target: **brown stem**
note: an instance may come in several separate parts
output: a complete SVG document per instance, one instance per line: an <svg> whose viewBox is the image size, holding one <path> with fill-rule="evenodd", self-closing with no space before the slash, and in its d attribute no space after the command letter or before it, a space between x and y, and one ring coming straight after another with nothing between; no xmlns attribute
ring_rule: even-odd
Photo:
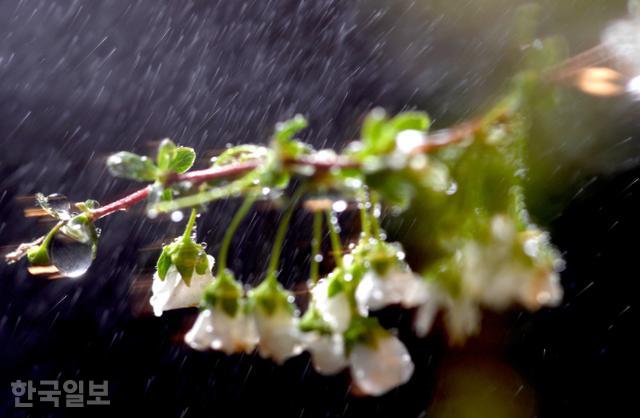
<svg viewBox="0 0 640 418"><path fill-rule="evenodd" d="M217 179L225 179L246 173L259 167L264 161L257 160L232 164L224 166L205 169L172 176L167 179L165 183L170 184L182 181L187 181L197 184ZM427 142L414 150L414 153L427 153L441 147L459 142L479 129L481 125L479 119L461 124L456 127L435 132L427 137ZM342 157L337 157L333 159L317 159L313 157L306 156L284 162L288 165L294 165L309 166L318 171L326 171L338 168L359 168L359 162ZM124 210L146 199L150 190L150 185L123 198L96 209L92 211L92 218L96 220L109 215L117 211Z"/></svg>

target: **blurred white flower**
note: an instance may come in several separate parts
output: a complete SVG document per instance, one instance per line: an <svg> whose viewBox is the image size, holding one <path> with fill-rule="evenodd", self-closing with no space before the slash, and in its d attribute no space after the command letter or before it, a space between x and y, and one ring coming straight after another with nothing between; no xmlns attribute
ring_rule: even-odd
<svg viewBox="0 0 640 418"><path fill-rule="evenodd" d="M358 309L361 315L366 316L370 310L377 310L393 304L400 304L407 308L415 307L425 302L429 297L428 293L429 291L423 279L419 276L413 273L409 268L398 265L390 268L384 275L380 275L374 270L370 270L365 273L362 278L356 289L355 296Z"/></svg>
<svg viewBox="0 0 640 418"><path fill-rule="evenodd" d="M444 323L446 327L450 343L455 344L461 344L469 337L475 335L480 331L481 319L482 318L481 311L477 303L467 298L462 297L455 299L448 295L444 307Z"/></svg>
<svg viewBox="0 0 640 418"><path fill-rule="evenodd" d="M329 334L322 334L315 332L305 334L305 348L310 352L313 366L318 373L325 375L332 375L337 373L347 367L348 363L345 354L345 345L343 336L339 333Z"/></svg>
<svg viewBox="0 0 640 418"><path fill-rule="evenodd" d="M461 251L462 263L462 282L464 294L496 310L502 310L517 302L532 310L537 309L542 306L552 306L561 302L562 292L557 272L562 266L562 260L554 254L548 240L548 236L540 231L533 229L518 233L512 221L504 216L495 216L491 222L491 237L487 243L468 242Z"/></svg>
<svg viewBox="0 0 640 418"><path fill-rule="evenodd" d="M285 362L288 358L298 355L303 351L302 336L298 326L298 318L294 316L292 312L282 307L278 307L270 316L260 308L257 308L255 314L256 323L259 336L259 351L262 357L273 359L276 363L281 364Z"/></svg>
<svg viewBox="0 0 640 418"><path fill-rule="evenodd" d="M198 304L207 285L212 282L214 278L210 271L201 275L194 272L189 287L183 280L175 265L171 265L167 272L164 280L161 280L157 272L153 275L152 294L150 301L156 316L161 316L164 311L195 306ZM212 256L208 255L209 268L212 269L215 261Z"/></svg>
<svg viewBox="0 0 640 418"><path fill-rule="evenodd" d="M434 283L425 282L427 298L420 304L416 312L414 322L414 329L418 337L425 337L430 332L432 328L438 313L449 296Z"/></svg>
<svg viewBox="0 0 640 418"><path fill-rule="evenodd" d="M349 301L345 292L342 291L330 297L328 292L329 288L329 279L322 279L311 289L314 305L324 321L336 332L341 333L345 331L348 327L351 319L351 310Z"/></svg>
<svg viewBox="0 0 640 418"><path fill-rule="evenodd" d="M367 394L376 396L384 394L392 389L405 383L411 378L414 370L414 365L406 348L402 342L393 335L386 335L377 338L374 347L364 343L359 343L354 346L349 356L352 378L357 387Z"/></svg>
<svg viewBox="0 0 640 418"><path fill-rule="evenodd" d="M225 352L227 354L242 352L250 353L255 347L258 341L258 337L254 320L252 316L247 314L241 309L233 316L228 315L224 310L216 307L217 308L206 309L201 312L197 318L193 326L185 336L185 341L191 348L202 351L211 349Z"/></svg>

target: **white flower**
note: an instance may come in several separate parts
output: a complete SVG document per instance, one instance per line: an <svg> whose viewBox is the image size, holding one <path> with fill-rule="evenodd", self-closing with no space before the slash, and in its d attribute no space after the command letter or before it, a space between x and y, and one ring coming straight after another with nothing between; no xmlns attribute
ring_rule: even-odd
<svg viewBox="0 0 640 418"><path fill-rule="evenodd" d="M155 315L159 317L164 311L195 306L199 303L205 288L214 278L210 271L200 275L194 271L189 287L183 280L175 265L171 265L167 272L164 280L161 280L157 272L153 275L152 294L150 301ZM208 255L209 268L213 267L215 261L213 257Z"/></svg>
<svg viewBox="0 0 640 418"><path fill-rule="evenodd" d="M503 216L495 216L491 222L491 237L488 243L482 245L471 241L461 250L463 291L466 295L496 310L502 310L514 303L518 302L533 310L543 306L553 306L561 301L562 293L557 272L562 266L562 260L556 256L549 243L547 235L537 230L533 229L518 233L513 222Z"/></svg>
<svg viewBox="0 0 640 418"><path fill-rule="evenodd" d="M342 333L348 328L351 318L351 310L349 301L345 292L342 291L330 297L328 293L329 283L329 279L322 279L311 289L314 304L317 310L323 318L335 332Z"/></svg>
<svg viewBox="0 0 640 418"><path fill-rule="evenodd" d="M279 306L270 316L257 307L255 314L257 328L260 340L259 345L259 351L262 357L273 359L277 363L282 364L289 358L298 355L303 351L303 347L301 343L301 333L298 328L298 318L286 309Z"/></svg>
<svg viewBox="0 0 640 418"><path fill-rule="evenodd" d="M365 273L362 278L356 289L355 295L356 301L360 314L366 316L370 310L377 310L393 304L402 304L405 308L409 308L417 306L425 302L428 298L428 290L424 282L421 277L415 274L410 269L397 266L393 266L388 272L381 276L375 270L370 270Z"/></svg>
<svg viewBox="0 0 640 418"><path fill-rule="evenodd" d="M415 314L414 327L417 336L424 337L431 331L437 315L439 311L442 307L448 296L435 284L433 283L424 282L427 296L419 306Z"/></svg>
<svg viewBox="0 0 640 418"><path fill-rule="evenodd" d="M306 349L310 352L313 366L318 373L325 375L332 375L337 373L344 369L348 364L345 354L345 344L342 334L337 333L324 335L314 332L305 334L306 340Z"/></svg>
<svg viewBox="0 0 640 418"><path fill-rule="evenodd" d="M240 308L234 317L230 316L223 309L217 308L202 310L190 331L185 336L185 342L194 349L204 351L210 349L222 351L228 354L239 352L243 352L250 353L258 342L258 338L254 320L252 316L244 313Z"/></svg>
<svg viewBox="0 0 640 418"><path fill-rule="evenodd" d="M394 336L387 335L376 339L375 347L362 343L356 344L350 353L349 360L352 378L357 386L366 394L376 396L384 394L392 389L405 383L411 378L414 370L414 365L406 348L402 342Z"/></svg>
<svg viewBox="0 0 640 418"><path fill-rule="evenodd" d="M455 344L463 343L467 338L478 333L480 329L481 321L481 313L480 309L476 303L467 298L462 298L454 299L448 296L445 306L444 321L449 338L450 343Z"/></svg>

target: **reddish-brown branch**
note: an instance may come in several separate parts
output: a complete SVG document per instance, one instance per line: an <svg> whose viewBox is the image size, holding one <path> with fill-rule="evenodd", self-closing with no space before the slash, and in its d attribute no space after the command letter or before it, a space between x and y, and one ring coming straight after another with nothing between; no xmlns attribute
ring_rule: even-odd
<svg viewBox="0 0 640 418"><path fill-rule="evenodd" d="M101 218L117 211L125 210L134 205L146 199L148 195L150 190L150 185L144 188L130 194L121 199L115 201L107 205L98 208L91 211L93 220Z"/></svg>
<svg viewBox="0 0 640 418"><path fill-rule="evenodd" d="M264 162L259 160L238 163L175 175L167 179L167 184L183 181L187 181L197 184L212 180L232 178L258 168ZM438 148L456 143L471 135L481 127L481 120L474 120L459 125L453 128L436 132L428 136L425 144L415 149L414 153L427 153ZM359 162L342 157L337 157L333 159L318 159L311 157L301 157L294 160L284 161L287 165L309 166L319 171L325 171L337 168L359 168ZM93 219L99 219L117 211L125 210L146 199L150 190L150 185L123 198L91 211Z"/></svg>
<svg viewBox="0 0 640 418"><path fill-rule="evenodd" d="M263 162L259 160L251 161L189 172L184 174L178 174L167 179L167 184L170 184L182 181L187 181L197 184L217 179L229 178L246 173L259 167ZM150 186L148 186L109 204L98 208L92 211L92 218L96 220L118 211L125 210L146 199L150 190ZM306 157L294 160L286 161L287 164L312 166L317 170L323 171L335 168L348 168L357 167L358 163L347 159L339 158L332 160L316 160Z"/></svg>

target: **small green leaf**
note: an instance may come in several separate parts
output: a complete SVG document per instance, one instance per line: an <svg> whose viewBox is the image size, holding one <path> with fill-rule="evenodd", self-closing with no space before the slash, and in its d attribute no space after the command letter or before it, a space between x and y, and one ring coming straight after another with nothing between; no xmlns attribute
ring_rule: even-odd
<svg viewBox="0 0 640 418"><path fill-rule="evenodd" d="M429 128L430 124L430 118L426 113L422 112L417 112L414 111L410 112L404 112L397 115L391 119L390 124L398 133L405 130L412 130L425 131Z"/></svg>
<svg viewBox="0 0 640 418"><path fill-rule="evenodd" d="M160 144L158 149L157 160L157 164L160 169L164 171L169 169L171 163L174 157L176 146L174 142L167 138L162 140Z"/></svg>
<svg viewBox="0 0 640 418"><path fill-rule="evenodd" d="M276 124L276 131L274 136L275 142L283 143L288 141L294 138L296 134L307 127L308 123L305 117L299 114L293 118L289 120Z"/></svg>
<svg viewBox="0 0 640 418"><path fill-rule="evenodd" d="M162 251L160 257L158 258L156 266L158 275L162 281L164 280L169 269L172 263L169 246L165 246Z"/></svg>
<svg viewBox="0 0 640 418"><path fill-rule="evenodd" d="M380 136L385 125L387 121L387 116L385 111L380 108L376 108L369 113L364 120L361 132L361 136L363 141L366 145L371 145L377 141Z"/></svg>
<svg viewBox="0 0 640 418"><path fill-rule="evenodd" d="M363 152L365 156L378 155L385 154L391 151L395 145L395 137L397 132L393 125L389 123L386 113L382 109L378 108L370 112L364 121L361 134L363 143L365 147Z"/></svg>
<svg viewBox="0 0 640 418"><path fill-rule="evenodd" d="M126 178L141 181L149 181L154 180L157 172L157 169L149 158L128 152L123 151L110 156L107 161L107 166L111 174L117 177Z"/></svg>
<svg viewBox="0 0 640 418"><path fill-rule="evenodd" d="M191 168L195 160L196 155L193 148L185 147L177 147L174 152L173 157L170 162L168 169L176 173L183 173Z"/></svg>
<svg viewBox="0 0 640 418"><path fill-rule="evenodd" d="M416 191L415 185L412 183L411 179L407 178L406 173L389 170L383 170L369 174L366 178L366 182L368 186L379 194L384 201L400 210L406 209L415 195Z"/></svg>

